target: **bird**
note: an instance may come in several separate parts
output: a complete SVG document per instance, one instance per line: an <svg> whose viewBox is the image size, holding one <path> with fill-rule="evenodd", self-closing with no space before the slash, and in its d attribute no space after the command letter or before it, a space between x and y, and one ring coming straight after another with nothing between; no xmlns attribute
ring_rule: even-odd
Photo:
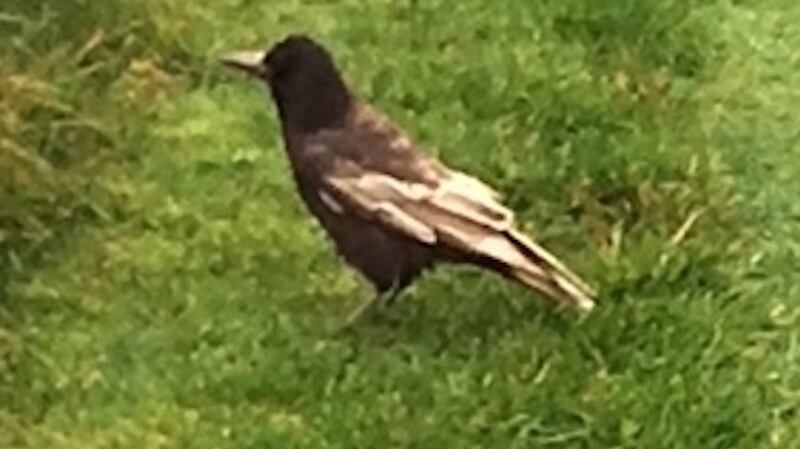
<svg viewBox="0 0 800 449"><path fill-rule="evenodd" d="M442 264L468 264L483 268L520 283L561 304L584 313L595 308L596 292L562 262L520 230L510 209L502 204L500 194L481 180L448 166L418 146L406 132L349 87L329 51L319 42L305 34L291 34L264 50L240 50L220 55L221 63L265 84L277 109L283 143L299 196L324 230L345 262L363 275L376 292L351 311L344 322L349 325L377 305L385 307L426 271Z"/></svg>

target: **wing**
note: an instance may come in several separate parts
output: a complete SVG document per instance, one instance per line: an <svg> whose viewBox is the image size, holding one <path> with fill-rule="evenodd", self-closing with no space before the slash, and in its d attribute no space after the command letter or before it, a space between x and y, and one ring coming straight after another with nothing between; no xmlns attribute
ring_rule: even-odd
<svg viewBox="0 0 800 449"><path fill-rule="evenodd" d="M464 256L466 260L490 261L487 266L542 292L552 298L566 302L582 310L590 310L594 305L592 298L594 294L590 288L551 254L525 236L515 228L513 213L499 202L497 193L478 180L458 172L445 169L434 183L402 180L388 174L352 166L325 178L326 193L340 199L343 207L367 220L373 221L425 244L440 247Z"/></svg>

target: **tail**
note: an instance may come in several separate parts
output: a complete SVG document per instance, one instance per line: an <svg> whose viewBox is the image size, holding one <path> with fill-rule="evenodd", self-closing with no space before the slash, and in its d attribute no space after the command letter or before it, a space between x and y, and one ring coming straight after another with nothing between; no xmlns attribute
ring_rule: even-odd
<svg viewBox="0 0 800 449"><path fill-rule="evenodd" d="M504 263L505 267L504 274L509 277L520 282L525 285L538 291L559 302L566 303L582 312L590 312L595 306L594 298L596 294L594 290L553 255L519 231L512 229L504 233L509 242L514 246L522 257L513 257L513 263ZM501 259L500 262L510 262Z"/></svg>

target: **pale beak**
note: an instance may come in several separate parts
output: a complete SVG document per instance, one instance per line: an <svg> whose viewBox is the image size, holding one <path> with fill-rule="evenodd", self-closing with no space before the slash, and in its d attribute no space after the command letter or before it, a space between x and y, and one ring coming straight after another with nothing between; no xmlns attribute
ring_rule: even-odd
<svg viewBox="0 0 800 449"><path fill-rule="evenodd" d="M263 77L267 75L267 68L264 63L265 51L260 51L246 50L244 51L235 51L223 55L218 59L225 65L243 71L254 76Z"/></svg>

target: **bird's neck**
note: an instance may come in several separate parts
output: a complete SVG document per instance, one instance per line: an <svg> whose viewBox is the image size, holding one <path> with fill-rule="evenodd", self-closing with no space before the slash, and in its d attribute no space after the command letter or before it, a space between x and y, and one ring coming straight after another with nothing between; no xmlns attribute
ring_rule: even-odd
<svg viewBox="0 0 800 449"><path fill-rule="evenodd" d="M335 79L328 79L322 80L308 79L303 82L277 90L273 89L272 94L276 103L284 131L288 133L312 133L324 129L339 127L344 125L353 101L352 95L341 80Z"/></svg>

